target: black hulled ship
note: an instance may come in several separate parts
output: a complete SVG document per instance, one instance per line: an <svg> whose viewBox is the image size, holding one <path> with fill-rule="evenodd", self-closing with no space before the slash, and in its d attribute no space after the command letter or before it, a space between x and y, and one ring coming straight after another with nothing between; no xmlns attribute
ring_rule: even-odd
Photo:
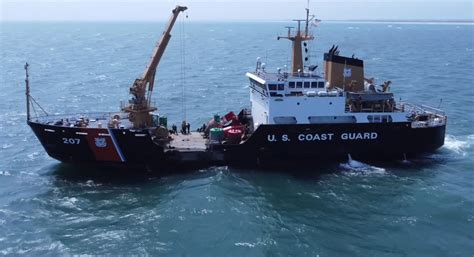
<svg viewBox="0 0 474 257"><path fill-rule="evenodd" d="M307 41L315 39L310 31L311 23L316 21L306 8L306 19L297 21L299 26L293 31L289 27L287 34L277 38L290 40L292 44L292 64L289 70L278 69L275 73L268 72L264 64L257 58L256 69L246 74L249 79L250 97L250 107L235 114L231 112L221 116L217 114L197 131L187 131L185 121L181 132L167 126L166 121L156 113L156 108L151 105L151 97L157 66L171 37L170 33L177 17L186 7L177 6L173 11L169 22L142 76L136 80L130 88L132 99L117 112L53 116L47 115L31 118L29 114L30 100L28 74L27 70L27 95L28 123L50 156L64 162L95 164L158 167L172 165L254 165L265 163L305 163L313 165L319 160L333 160L344 159L348 156L359 159L401 159L436 150L444 144L447 117L442 111L435 108L398 101L390 90L391 81L386 81L381 85L376 85L374 79L365 77L363 60L340 55L338 46L332 46L324 55L324 71L320 72L317 66L306 65Z"/></svg>

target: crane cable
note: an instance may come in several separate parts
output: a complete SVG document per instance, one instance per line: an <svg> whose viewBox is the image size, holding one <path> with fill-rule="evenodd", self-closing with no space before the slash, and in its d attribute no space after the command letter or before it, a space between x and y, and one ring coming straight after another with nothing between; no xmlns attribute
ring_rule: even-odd
<svg viewBox="0 0 474 257"><path fill-rule="evenodd" d="M184 20L183 16L181 16L180 29L180 53L181 61L180 74L181 78L182 96L182 105L183 121L187 122L186 105L185 84L186 73L185 64L185 39Z"/></svg>

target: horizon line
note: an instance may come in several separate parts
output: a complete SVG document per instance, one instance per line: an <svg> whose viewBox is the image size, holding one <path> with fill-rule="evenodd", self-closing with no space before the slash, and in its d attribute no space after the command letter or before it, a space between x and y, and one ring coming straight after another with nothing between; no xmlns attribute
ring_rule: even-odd
<svg viewBox="0 0 474 257"><path fill-rule="evenodd" d="M457 23L474 24L474 19L380 19L374 18L376 19L334 19L322 20L321 23L328 22L357 22L390 23L390 22L397 23L448 23L446 24ZM167 20L125 20L118 20L113 19L105 20L89 20L85 19L57 20L54 19L50 20L37 20L34 19L30 20L0 20L0 23L9 22L19 22L17 23L26 22L105 22L103 23L112 22L166 22ZM198 19L196 20L192 20L187 22L273 22L277 23L291 22L290 20L286 21L286 20L257 19L225 19L221 20L209 19Z"/></svg>

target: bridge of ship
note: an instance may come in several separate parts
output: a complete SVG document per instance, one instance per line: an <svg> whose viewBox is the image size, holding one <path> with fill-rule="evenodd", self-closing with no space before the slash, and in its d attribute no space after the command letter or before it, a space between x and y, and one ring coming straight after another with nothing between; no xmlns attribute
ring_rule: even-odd
<svg viewBox="0 0 474 257"><path fill-rule="evenodd" d="M288 97L287 101L292 101L303 97L308 100L314 99L314 105L307 102L307 106L318 108L318 99L325 98L323 99L334 98L339 99L343 98L345 100L331 101L334 105L328 108L334 108L340 103L340 114L347 113L375 113L364 117L369 122L391 122L392 118L388 113L399 114L407 117L405 118L400 116L403 120L417 122L418 117L425 117L422 123L427 124L441 125L446 123L446 115L440 110L429 106L421 105L417 105L405 102L395 102L393 93L387 92L370 91L352 92L345 91L340 88L326 89L326 81L322 77L311 72L288 73L284 72L274 73L270 73L259 70L255 72L250 72L246 74L250 81L250 85L253 90L260 92L263 96L268 96L271 102L283 102ZM272 111L278 111L278 107L272 104ZM283 106L283 109L288 110L289 106Z"/></svg>

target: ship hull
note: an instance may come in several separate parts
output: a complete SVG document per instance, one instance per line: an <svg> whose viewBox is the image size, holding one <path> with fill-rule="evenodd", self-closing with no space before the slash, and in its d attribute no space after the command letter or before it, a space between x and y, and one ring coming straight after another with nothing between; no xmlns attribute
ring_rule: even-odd
<svg viewBox="0 0 474 257"><path fill-rule="evenodd" d="M32 122L28 122L29 125L45 149L49 156L62 162L84 164L92 164L100 166L159 166L163 161L164 156L162 147L154 143L147 130L110 129L104 128L89 128L67 127L48 125Z"/></svg>
<svg viewBox="0 0 474 257"><path fill-rule="evenodd" d="M217 144L198 154L195 160L184 163L176 162L176 157L181 151L173 151L173 159L167 154L164 148L154 143L147 130L138 131L121 129L62 127L29 122L30 126L49 155L53 158L63 162L85 164L95 164L101 166L131 166L153 168L186 165L231 165L248 166L280 164L284 163L294 165L314 165L320 162L339 160L346 160L350 154L354 159L365 160L380 160L401 159L434 151L444 144L446 125L441 126L421 128L412 128L411 123L323 124L273 125L260 125L256 131L243 143L235 145ZM217 160L212 158L218 156Z"/></svg>
<svg viewBox="0 0 474 257"><path fill-rule="evenodd" d="M390 123L340 124L277 125L261 125L245 143L238 145L223 146L226 152L227 162L236 164L255 163L283 163L307 161L310 165L314 161L346 160L350 154L354 159L367 160L380 160L401 159L431 152L441 147L444 143L446 125L421 128L413 128L409 122L401 123Z"/></svg>

